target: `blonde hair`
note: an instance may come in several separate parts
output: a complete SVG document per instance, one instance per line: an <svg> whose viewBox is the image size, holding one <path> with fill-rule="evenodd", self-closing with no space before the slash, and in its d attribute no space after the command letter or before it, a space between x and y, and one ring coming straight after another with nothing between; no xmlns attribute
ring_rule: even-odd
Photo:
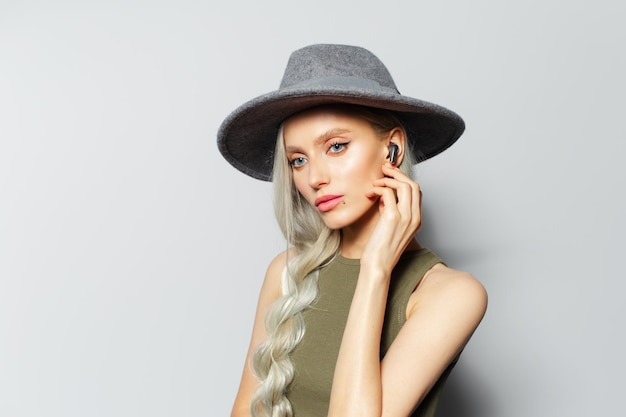
<svg viewBox="0 0 626 417"><path fill-rule="evenodd" d="M339 230L332 230L326 227L318 213L301 195L294 184L291 167L288 163L284 147L283 129L281 125L278 134L274 157L273 173L274 203L275 213L280 227L289 247L294 247L297 255L288 260L282 278L282 296L271 305L265 317L267 339L257 348L252 361L253 368L261 384L251 400L251 413L253 417L289 417L293 415L291 405L286 396L287 390L296 373L289 355L301 340L305 331L305 326L301 312L312 305L317 296L317 284L319 269L333 259L339 252L341 239ZM403 128L399 120L392 112L351 105L333 105L332 108L362 118L370 123L377 134L382 138L395 127ZM411 175L414 162L407 140L406 149L400 168L407 174Z"/></svg>

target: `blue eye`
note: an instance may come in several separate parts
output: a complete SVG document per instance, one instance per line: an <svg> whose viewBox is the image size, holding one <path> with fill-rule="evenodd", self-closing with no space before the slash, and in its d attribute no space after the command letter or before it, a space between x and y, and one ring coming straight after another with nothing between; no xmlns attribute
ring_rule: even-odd
<svg viewBox="0 0 626 417"><path fill-rule="evenodd" d="M344 142L346 143L334 143L330 146L329 150L333 153L337 153L343 151L348 144L348 142Z"/></svg>
<svg viewBox="0 0 626 417"><path fill-rule="evenodd" d="M290 165L295 168L297 168L303 166L306 162L306 158L302 157L299 157L295 158L290 161Z"/></svg>

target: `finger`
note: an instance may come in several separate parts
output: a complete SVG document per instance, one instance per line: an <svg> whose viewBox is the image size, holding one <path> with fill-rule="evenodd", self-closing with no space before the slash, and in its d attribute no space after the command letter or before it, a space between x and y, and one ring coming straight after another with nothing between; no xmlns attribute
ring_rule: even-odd
<svg viewBox="0 0 626 417"><path fill-rule="evenodd" d="M396 191L398 209L401 214L402 218L407 219L408 227L412 228L417 231L421 225L421 199L422 193L420 185L409 178L405 176L407 180L403 181L393 178L388 177L379 179L374 182L375 186L391 188Z"/></svg>
<svg viewBox="0 0 626 417"><path fill-rule="evenodd" d="M395 189L396 195L398 199L400 210L405 218L410 218L412 226L418 228L421 224L421 197L422 193L419 184L400 170L388 163L383 165L383 172L386 176L373 182L375 186L384 187L389 187ZM410 189L405 188L407 183L410 187Z"/></svg>
<svg viewBox="0 0 626 417"><path fill-rule="evenodd" d="M393 204L397 203L397 200L395 191L393 188L385 186L375 186L365 194L369 198L380 198L392 196L393 198Z"/></svg>
<svg viewBox="0 0 626 417"><path fill-rule="evenodd" d="M400 215L400 211L398 210L397 199L395 191L391 188L387 187L374 187L365 195L369 198L378 198L382 209L388 211L392 211Z"/></svg>
<svg viewBox="0 0 626 417"><path fill-rule="evenodd" d="M402 181L392 178L386 177L374 181L373 185L380 187L386 187L394 189L397 195L398 201L402 203L407 203L409 208L414 208L414 202L419 206L420 196L420 189L419 184L409 179L406 181Z"/></svg>
<svg viewBox="0 0 626 417"><path fill-rule="evenodd" d="M383 216L394 223L401 230L409 230L416 231L421 221L421 213L419 209L419 201L415 200L412 189L408 184L398 182L394 180L398 188L397 190L386 186L382 187L376 187L372 189L370 196L379 196L380 210Z"/></svg>
<svg viewBox="0 0 626 417"><path fill-rule="evenodd" d="M383 173L385 176L394 178L405 181L411 181L413 180L402 171L399 168L392 165L388 162L386 162L383 166Z"/></svg>

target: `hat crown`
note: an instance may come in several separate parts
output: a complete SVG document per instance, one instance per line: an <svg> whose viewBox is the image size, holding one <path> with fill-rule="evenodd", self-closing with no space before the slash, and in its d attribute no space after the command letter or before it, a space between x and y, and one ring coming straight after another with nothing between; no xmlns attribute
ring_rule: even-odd
<svg viewBox="0 0 626 417"><path fill-rule="evenodd" d="M281 123L294 114L317 106L343 104L370 107L394 112L405 129L415 160L423 161L445 150L457 140L464 130L463 120L454 112L432 103L400 94L387 68L375 55L363 48L355 46L327 44L314 44L295 51L290 55L279 89L255 98L238 107L221 123L217 139L220 152L232 165L247 175L266 181L272 180L272 171L276 141Z"/></svg>
<svg viewBox="0 0 626 417"><path fill-rule="evenodd" d="M304 84L310 85L315 84L317 80L356 78L371 84L373 82L381 86L397 91L395 84L388 70L379 58L366 49L356 46L329 44L318 44L305 47L293 52L288 61L280 86L280 90Z"/></svg>

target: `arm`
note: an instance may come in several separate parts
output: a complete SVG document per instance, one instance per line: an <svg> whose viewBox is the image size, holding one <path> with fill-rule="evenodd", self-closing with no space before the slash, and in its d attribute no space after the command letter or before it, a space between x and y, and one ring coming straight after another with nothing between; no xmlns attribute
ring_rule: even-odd
<svg viewBox="0 0 626 417"><path fill-rule="evenodd" d="M253 372L251 366L251 361L256 348L266 337L264 322L264 318L269 307L281 294L281 275L286 263L287 253L283 252L272 261L269 266L259 296L252 335L245 363L239 388L231 413L231 417L250 417L250 409L251 399L259 384L259 382Z"/></svg>
<svg viewBox="0 0 626 417"><path fill-rule="evenodd" d="M440 264L432 268L424 277L411 297L407 310L407 320L382 361L381 367L383 396L381 416L407 416L418 406L446 368L460 353L483 317L487 302L487 295L481 284L470 274L454 270Z"/></svg>
<svg viewBox="0 0 626 417"><path fill-rule="evenodd" d="M380 219L363 252L361 259L361 271L347 321L334 375L329 412L329 416L406 416L416 407L449 364L464 346L481 319L486 305L486 297L483 287L468 274L452 270L442 265L435 266L424 277L412 296L407 311L407 321L382 362L380 360L380 341L391 271L419 227L421 196L418 185L396 169L386 166L383 171L387 177L376 182L371 195L380 197Z"/></svg>

